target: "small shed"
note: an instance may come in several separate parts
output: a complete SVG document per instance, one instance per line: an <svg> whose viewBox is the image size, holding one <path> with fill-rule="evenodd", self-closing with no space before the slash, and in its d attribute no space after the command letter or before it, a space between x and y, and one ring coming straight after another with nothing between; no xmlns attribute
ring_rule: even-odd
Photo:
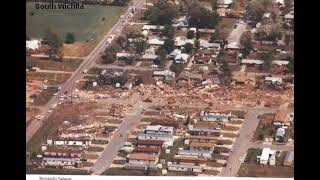
<svg viewBox="0 0 320 180"><path fill-rule="evenodd" d="M286 157L285 157L283 165L286 166L292 166L294 162L294 151L289 151L286 155Z"/></svg>

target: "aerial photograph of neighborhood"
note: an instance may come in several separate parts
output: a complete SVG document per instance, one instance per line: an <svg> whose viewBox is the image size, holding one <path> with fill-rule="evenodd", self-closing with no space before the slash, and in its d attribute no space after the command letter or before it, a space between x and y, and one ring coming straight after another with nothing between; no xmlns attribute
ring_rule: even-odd
<svg viewBox="0 0 320 180"><path fill-rule="evenodd" d="M108 176L203 176L293 178L294 174L294 0L26 0L26 174L85 175Z"/></svg>

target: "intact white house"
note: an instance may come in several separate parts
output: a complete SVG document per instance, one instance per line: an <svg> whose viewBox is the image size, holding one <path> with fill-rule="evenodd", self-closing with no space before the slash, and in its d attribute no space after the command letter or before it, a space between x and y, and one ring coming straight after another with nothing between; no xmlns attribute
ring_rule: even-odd
<svg viewBox="0 0 320 180"><path fill-rule="evenodd" d="M208 111L203 111L200 113L200 117L201 116L203 121L216 121L227 122L232 115L230 111L220 110L210 110Z"/></svg>

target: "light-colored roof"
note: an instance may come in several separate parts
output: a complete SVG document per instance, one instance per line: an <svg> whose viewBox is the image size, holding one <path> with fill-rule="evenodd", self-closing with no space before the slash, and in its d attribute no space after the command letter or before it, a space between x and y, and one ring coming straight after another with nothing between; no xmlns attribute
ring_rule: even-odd
<svg viewBox="0 0 320 180"><path fill-rule="evenodd" d="M34 50L39 48L41 44L42 43L38 40L29 40L31 41L26 41L26 47L27 49L31 49Z"/></svg>
<svg viewBox="0 0 320 180"><path fill-rule="evenodd" d="M215 29L198 29L199 32L204 33L214 33L215 31Z"/></svg>
<svg viewBox="0 0 320 180"><path fill-rule="evenodd" d="M139 160L145 160L152 161L156 161L158 157L158 155L147 154L139 153L135 153L131 154L128 154L127 157L128 159Z"/></svg>
<svg viewBox="0 0 320 180"><path fill-rule="evenodd" d="M119 57L133 57L134 55L135 54L127 53L117 53L116 56Z"/></svg>
<svg viewBox="0 0 320 180"><path fill-rule="evenodd" d="M164 45L164 42L166 42L157 38L153 38L153 39L148 40L148 44L153 45Z"/></svg>
<svg viewBox="0 0 320 180"><path fill-rule="evenodd" d="M195 141L191 141L190 145L188 146L193 147L208 148L213 148L215 144L213 143L200 143Z"/></svg>
<svg viewBox="0 0 320 180"><path fill-rule="evenodd" d="M241 63L246 64L256 64L260 65L264 63L263 62L262 60L250 59L242 59Z"/></svg>
<svg viewBox="0 0 320 180"><path fill-rule="evenodd" d="M155 71L154 70L153 75L160 76L170 76L175 77L175 73L171 71L167 70L163 70L165 71Z"/></svg>
<svg viewBox="0 0 320 180"><path fill-rule="evenodd" d="M292 14L286 14L285 17L285 19L294 19L294 15Z"/></svg>
<svg viewBox="0 0 320 180"><path fill-rule="evenodd" d="M230 110L220 109L208 109L210 110L206 110L206 112L213 113L223 113L227 114L230 113Z"/></svg>
<svg viewBox="0 0 320 180"><path fill-rule="evenodd" d="M271 63L281 66L282 65L288 65L289 63L289 61L281 60L275 60Z"/></svg>
<svg viewBox="0 0 320 180"><path fill-rule="evenodd" d="M183 46L188 43L193 44L194 44L194 40L190 39L188 39L185 37L176 37L175 42L176 46Z"/></svg>
<svg viewBox="0 0 320 180"><path fill-rule="evenodd" d="M213 48L220 49L220 44L218 43L209 43L209 41L201 39L199 40L200 42L200 47L207 48Z"/></svg>
<svg viewBox="0 0 320 180"><path fill-rule="evenodd" d="M144 54L142 57L142 59L153 59L151 60L156 59L160 56L157 55L149 54Z"/></svg>
<svg viewBox="0 0 320 180"><path fill-rule="evenodd" d="M144 25L142 29L145 30L161 30L165 28L164 26L152 25Z"/></svg>
<svg viewBox="0 0 320 180"><path fill-rule="evenodd" d="M182 53L183 54L178 54L175 58L175 60L180 60L187 61L189 56L188 54Z"/></svg>
<svg viewBox="0 0 320 180"><path fill-rule="evenodd" d="M270 152L270 148L263 148L262 153L260 158L260 162L262 160L263 161L267 161L269 158Z"/></svg>
<svg viewBox="0 0 320 180"><path fill-rule="evenodd" d="M233 3L234 0L218 0L217 3L220 4L228 4L228 5L232 3Z"/></svg>
<svg viewBox="0 0 320 180"><path fill-rule="evenodd" d="M241 46L240 43L236 42L231 42L233 43L229 43L226 47L228 49L240 49Z"/></svg>
<svg viewBox="0 0 320 180"><path fill-rule="evenodd" d="M287 121L288 117L288 115L286 113L282 112L277 112L274 118L274 121L280 122L284 122Z"/></svg>
<svg viewBox="0 0 320 180"><path fill-rule="evenodd" d="M180 49L176 49L172 51L169 55L174 57L182 53Z"/></svg>
<svg viewBox="0 0 320 180"><path fill-rule="evenodd" d="M287 153L284 160L285 162L289 162L287 161L292 162L294 159L294 151L291 151L287 152Z"/></svg>
<svg viewBox="0 0 320 180"><path fill-rule="evenodd" d="M264 13L263 16L265 18L269 18L271 15L271 13Z"/></svg>
<svg viewBox="0 0 320 180"><path fill-rule="evenodd" d="M173 132L173 127L166 126L156 125L151 125L147 126L145 130L148 131L162 131L169 132Z"/></svg>
<svg viewBox="0 0 320 180"><path fill-rule="evenodd" d="M279 82L282 83L282 78L280 77L265 77L265 81Z"/></svg>
<svg viewBox="0 0 320 180"><path fill-rule="evenodd" d="M276 136L282 136L283 137L285 133L285 129L281 128L278 128L276 132Z"/></svg>

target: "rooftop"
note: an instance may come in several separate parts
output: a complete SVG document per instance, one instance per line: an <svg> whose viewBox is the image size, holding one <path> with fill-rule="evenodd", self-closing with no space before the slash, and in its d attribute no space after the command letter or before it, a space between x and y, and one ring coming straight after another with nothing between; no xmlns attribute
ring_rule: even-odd
<svg viewBox="0 0 320 180"><path fill-rule="evenodd" d="M139 153L135 153L131 154L128 154L127 157L128 159L139 160L145 160L152 161L156 161L158 157L158 155L147 154Z"/></svg>
<svg viewBox="0 0 320 180"><path fill-rule="evenodd" d="M173 127L166 126L156 125L150 125L148 126L147 126L145 130L148 131L162 131L173 132Z"/></svg>
<svg viewBox="0 0 320 180"><path fill-rule="evenodd" d="M162 145L163 143L163 141L161 140L138 140L137 144L140 145Z"/></svg>

